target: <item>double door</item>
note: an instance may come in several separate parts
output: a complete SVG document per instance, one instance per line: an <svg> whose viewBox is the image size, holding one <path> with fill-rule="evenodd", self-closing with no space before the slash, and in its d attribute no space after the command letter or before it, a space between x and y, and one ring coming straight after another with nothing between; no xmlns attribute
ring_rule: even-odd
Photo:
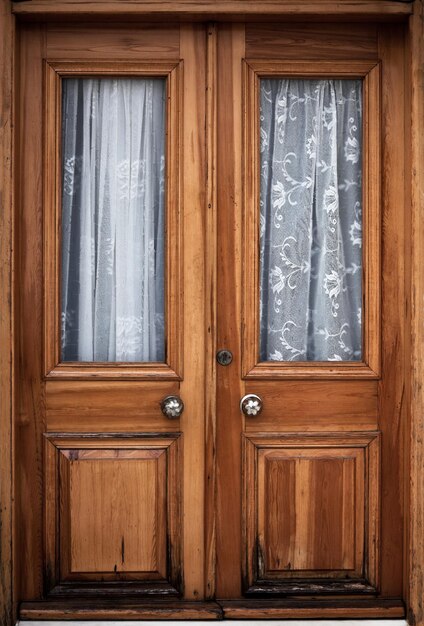
<svg viewBox="0 0 424 626"><path fill-rule="evenodd" d="M400 27L348 24L168 24L64 25L51 23L23 27L20 38L18 239L19 383L17 428L17 549L21 557L18 585L21 600L80 604L89 612L95 598L113 597L117 607L130 597L135 602L218 601L223 615L247 617L267 606L287 616L300 607L322 616L322 608L372 615L383 609L401 615L403 518L402 452L405 346L404 171L403 37ZM34 605L23 605L22 616L34 616Z"/></svg>

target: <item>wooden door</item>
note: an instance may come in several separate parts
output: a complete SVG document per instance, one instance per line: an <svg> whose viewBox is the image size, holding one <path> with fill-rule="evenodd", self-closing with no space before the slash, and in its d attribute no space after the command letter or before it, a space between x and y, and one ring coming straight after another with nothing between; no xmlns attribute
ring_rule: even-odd
<svg viewBox="0 0 424 626"><path fill-rule="evenodd" d="M217 367L217 593L229 617L292 616L295 609L311 615L318 594L321 611L337 606L383 606L388 598L402 598L402 432L405 421L403 402L405 345L405 313L404 216L403 88L403 55L402 32L372 25L280 24L223 25L218 34L218 321L217 344L233 353L233 363ZM357 352L335 331L328 330L293 296L314 262L294 245L306 228L301 222L303 205L325 199L321 209L333 216L338 206L345 215L356 202L342 197L355 178L338 170L339 179L331 189L320 179L333 167L318 147L330 137L335 112L323 96L309 123L301 111L325 83L335 90L336 107L346 102L343 85L360 90L362 122L351 112L336 122L346 130L332 144L349 167L359 163L358 149L362 143L362 190L355 200L362 207L362 217L350 219L349 239L353 246L360 244L356 229L362 228L362 253L359 257L358 289L362 289L357 311L362 330ZM350 288L347 283L329 285L339 273L334 269L323 275L318 300L329 299L336 307L328 317L341 319L336 294ZM299 320L305 320L305 334L312 331L317 357L306 352L298 341ZM338 336L337 349L323 359L319 341ZM315 158L316 168L309 178L301 154L308 163ZM252 403L243 414L238 403L247 394ZM262 278L268 245L271 249L267 277ZM321 246L334 250L330 235ZM273 347L264 356L268 338ZM272 109L275 115L273 125L268 118ZM272 334L278 326L278 344ZM273 149L276 161L269 164Z"/></svg>
<svg viewBox="0 0 424 626"><path fill-rule="evenodd" d="M406 430L403 369L407 358L405 233L409 225L406 213L404 130L405 107L403 30L400 26L364 24L95 24L50 24L22 25L19 43L17 237L18 382L16 436L16 549L20 566L16 582L22 618L78 616L82 618L358 617L403 616L403 449ZM342 153L360 178L337 181L345 189L358 185L347 235L356 252L356 307L349 312L356 321L357 347L324 359L307 358L287 342L293 358L266 353L260 305L263 292L262 175L269 176L260 142L268 114L260 108L263 82L296 81L308 86L325 83L342 90L335 103L346 100L343 84L354 84L357 121L341 123ZM63 296L76 261L64 260L64 245L91 266L110 277L106 256L118 245L108 234L93 253L84 236L91 223L79 221L70 238L64 197L86 164L87 153L68 154L66 125L84 99L84 84L102 94L84 110L93 137L102 103L105 120L109 114L102 88L120 93L119 81L127 81L133 104L145 88L162 89L163 125L146 135L152 142L163 136L161 159L154 161L163 175L163 220L154 224L162 247L161 301L164 323L156 357L141 358L131 345L123 358L99 358L111 341L99 332L95 356L80 352L79 333L92 327L93 312L74 323ZM114 197L118 207L146 194L145 184L130 178L151 162L121 157L114 179L130 183ZM338 277L327 271L327 295L337 314ZM162 411L164 398L183 400L183 412L167 417ZM332 220L338 191L334 186L321 188ZM279 210L290 190L271 182ZM289 259L290 272L305 274L305 258ZM318 117L326 131L333 130L335 121L324 109ZM318 159L313 141L307 154L326 172L328 163ZM282 302L286 297L286 277L274 291ZM99 192L95 184L87 196L98 207ZM216 360L219 349L232 352L232 359ZM242 410L240 400L250 394L253 405ZM128 266L124 266L119 285L128 285ZM122 227L133 235L131 212ZM107 155L121 147L118 134ZM123 128L133 125L129 106ZM286 171L289 187L298 174ZM100 137L114 129L105 123ZM292 137L305 131L292 125ZM299 154L289 150L292 166ZM284 217L272 226L285 227ZM130 245L119 248L131 255Z"/></svg>
<svg viewBox="0 0 424 626"><path fill-rule="evenodd" d="M19 175L19 370L18 418L16 440L18 455L17 550L20 556L19 596L21 601L90 596L135 596L200 600L204 598L204 440L205 296L204 292L205 200L205 146L204 142L206 39L203 25L45 25L23 26L20 40ZM139 211L150 212L145 186L154 187L163 214L152 227L150 259L163 273L155 279L162 291L151 328L161 314L161 347L142 358L137 339L118 354L117 344L142 323L141 313L120 312L122 325L109 309L109 334L104 334L93 307L94 290L105 303L98 277L114 273L120 255L127 254L113 288L128 290L109 299L115 308L151 289L142 276L132 290L128 276L134 267L146 267L146 257L129 259L129 248L148 233L148 224L133 226ZM101 207L110 233L93 235L89 277L80 261L87 249L85 240L93 226L99 231L102 218L95 213ZM72 281L77 284L78 320L73 322L64 305ZM165 416L160 405L168 395L183 399L184 411ZM75 219L64 214L68 197L72 196L71 211L82 212L94 200L93 217ZM89 295L91 309L81 314L82 298L95 264L96 282ZM103 174L94 154L98 150L116 162ZM109 109L117 105L122 124L115 135ZM147 90L163 89L149 111ZM84 186L91 189L77 208L72 192L84 193ZM82 333L91 330L87 352L81 353ZM115 357L108 358L112 325ZM109 202L100 198L118 182ZM143 171L156 166L156 174L143 176ZM81 107L85 101L91 109L87 118ZM146 146L130 147L143 136ZM132 130L127 155L125 133ZM74 148L68 146L75 122ZM138 109L147 128L134 118ZM99 248L109 246L108 261ZM127 215L122 221L114 206ZM133 241L130 230L141 233ZM123 243L118 241L129 224Z"/></svg>

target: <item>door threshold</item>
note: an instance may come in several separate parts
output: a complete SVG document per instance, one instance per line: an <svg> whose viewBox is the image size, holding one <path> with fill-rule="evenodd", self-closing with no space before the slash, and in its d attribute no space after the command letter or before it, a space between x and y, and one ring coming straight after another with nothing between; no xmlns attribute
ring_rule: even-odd
<svg viewBox="0 0 424 626"><path fill-rule="evenodd" d="M398 599L351 599L330 598L255 600L222 600L206 602L154 600L155 601L132 602L115 599L90 599L90 607L86 599L81 599L29 602L22 602L19 613L20 621L93 621L100 622L104 620L125 621L166 620L170 621L189 620L201 621L210 620L281 620L308 620L341 619L345 620L366 619L394 620L406 616L403 602Z"/></svg>
<svg viewBox="0 0 424 626"><path fill-rule="evenodd" d="M399 599L389 599L367 598L362 599L346 598L320 598L256 600L217 600L223 610L224 618L233 620L253 619L257 620L268 619L313 619L317 620L328 619L345 619L368 618L389 619L406 617L404 603Z"/></svg>
<svg viewBox="0 0 424 626"><path fill-rule="evenodd" d="M116 598L106 600L84 598L84 599L26 602L21 604L19 613L20 621L25 620L56 620L60 621L65 620L87 620L91 621L114 620L119 621L134 620L219 620L223 618L222 608L215 602L175 601L159 600L153 601L131 602Z"/></svg>

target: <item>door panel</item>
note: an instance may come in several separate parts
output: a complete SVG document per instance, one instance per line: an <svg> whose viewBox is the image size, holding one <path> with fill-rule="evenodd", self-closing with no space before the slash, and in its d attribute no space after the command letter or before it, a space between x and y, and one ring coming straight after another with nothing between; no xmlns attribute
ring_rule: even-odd
<svg viewBox="0 0 424 626"><path fill-rule="evenodd" d="M346 592L363 590L373 591L376 585L377 557L375 550L379 540L379 446L378 435L371 433L364 436L347 435L303 436L288 436L284 437L251 435L244 437L244 511L246 546L246 593L250 595L259 594L272 590L294 594L315 593L322 591ZM307 579L315 579L313 588L308 588Z"/></svg>
<svg viewBox="0 0 424 626"><path fill-rule="evenodd" d="M290 596L323 592L329 595L382 598L402 596L402 448L398 438L400 423L405 417L402 396L406 347L404 340L405 315L399 309L407 273L403 264L405 218L399 207L406 203L400 180L404 161L403 149L396 174L391 164L397 146L403 146L403 135L396 123L403 118L404 92L393 85L395 80L402 82L403 37L398 28L355 25L278 25L224 25L218 33L218 75L221 81L218 103L218 232L227 234L218 244L218 302L226 302L225 310L218 309L217 347L233 351L234 359L229 367L217 367L217 596L222 600L246 597L238 606L238 617L255 616L253 598L261 598L265 606L291 607ZM259 357L260 249L260 157L261 153L259 79L359 78L363 80L363 273L363 348L361 361L261 361ZM240 413L240 400L247 394L259 395L263 408L257 415ZM291 170L283 180L278 200L284 205L294 180L304 180ZM280 284L280 300L294 285ZM284 102L279 103L282 120L284 116ZM237 496L242 493L241 509Z"/></svg>
<svg viewBox="0 0 424 626"><path fill-rule="evenodd" d="M24 183L19 193L19 275L22 279L19 297L19 356L20 388L16 443L25 452L17 467L18 507L17 553L23 565L19 596L22 600L104 594L172 597L200 600L204 598L204 426L204 329L205 161L205 95L206 39L204 25L83 26L48 24L21 28L21 82L19 176ZM165 196L164 253L166 340L164 361L76 361L61 360L62 229L66 226L62 217L62 81L93 79L97 81L155 79L166 80L166 133L164 191ZM161 412L161 401L168 395L183 397L184 411L178 419L169 419ZM121 214L125 199L118 197L116 206ZM118 287L125 287L125 270ZM72 239L78 255L78 236ZM135 196L143 195L137 186Z"/></svg>
<svg viewBox="0 0 424 626"><path fill-rule="evenodd" d="M48 588L53 595L77 588L79 583L86 582L85 589L79 589L79 593L91 593L105 582L122 581L143 581L152 587L152 581L162 592L179 593L181 584L181 481L180 468L182 463L180 437L146 437L54 436L48 435L45 440L46 530L46 576L50 579ZM135 593L146 589L134 587ZM89 581L95 586L86 586Z"/></svg>

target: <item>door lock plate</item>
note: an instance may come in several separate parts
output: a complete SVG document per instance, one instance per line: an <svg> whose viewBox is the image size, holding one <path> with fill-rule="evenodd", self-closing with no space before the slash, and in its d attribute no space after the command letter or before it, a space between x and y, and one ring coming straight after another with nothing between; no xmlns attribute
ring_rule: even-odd
<svg viewBox="0 0 424 626"><path fill-rule="evenodd" d="M227 366L228 365L232 362L233 358L231 351L224 349L217 352L216 357L218 363L223 366Z"/></svg>

